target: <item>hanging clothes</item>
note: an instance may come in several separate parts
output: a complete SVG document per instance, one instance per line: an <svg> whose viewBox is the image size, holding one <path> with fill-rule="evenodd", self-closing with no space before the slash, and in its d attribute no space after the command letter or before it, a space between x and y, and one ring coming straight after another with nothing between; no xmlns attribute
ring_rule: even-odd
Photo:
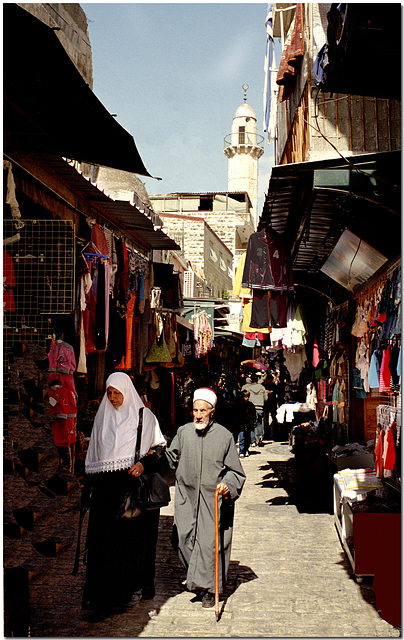
<svg viewBox="0 0 404 640"><path fill-rule="evenodd" d="M265 290L274 289L274 281L271 273L269 253L266 238L265 229L250 235L247 247L244 269L242 279L242 288L253 289L260 289Z"/></svg>
<svg viewBox="0 0 404 640"><path fill-rule="evenodd" d="M194 330L195 352L195 357L199 358L205 355L212 349L213 345L212 332L206 312L202 312L195 315L194 322Z"/></svg>
<svg viewBox="0 0 404 640"><path fill-rule="evenodd" d="M394 438L396 427L394 420L389 429L385 438L383 456L383 460L384 472L385 478L393 474L387 474L386 471L390 472L394 471L396 463L396 454Z"/></svg>
<svg viewBox="0 0 404 640"><path fill-rule="evenodd" d="M265 231L266 242L267 242L271 273L273 280L273 290L278 291L282 293L286 292L290 292L294 290L293 275L290 253L289 249L284 240L280 235L271 228L267 228Z"/></svg>
<svg viewBox="0 0 404 640"><path fill-rule="evenodd" d="M288 350L284 352L285 361L285 365L289 372L292 383L297 379L302 371L307 360L306 351L304 347L296 347L294 351Z"/></svg>
<svg viewBox="0 0 404 640"><path fill-rule="evenodd" d="M334 386L333 394L332 398L333 412L333 422L335 423L339 422L338 417L338 406L341 383L337 380Z"/></svg>
<svg viewBox="0 0 404 640"><path fill-rule="evenodd" d="M313 347L313 353L312 362L313 368L316 368L320 360L320 355L319 348L317 343L317 339L315 337L315 339Z"/></svg>
<svg viewBox="0 0 404 640"><path fill-rule="evenodd" d="M374 453L375 463L375 470L377 478L382 478L383 474L383 455L384 443L385 431L378 426L376 430L375 443Z"/></svg>
<svg viewBox="0 0 404 640"><path fill-rule="evenodd" d="M263 328L267 328L272 325L270 325L270 295L268 291L263 291L255 289L253 291L253 296L251 316L251 325L258 329Z"/></svg>
<svg viewBox="0 0 404 640"><path fill-rule="evenodd" d="M6 311L15 312L15 308L14 289L16 285L16 279L14 269L13 261L11 256L5 251L3 251L3 310Z"/></svg>
<svg viewBox="0 0 404 640"><path fill-rule="evenodd" d="M386 393L390 394L392 391L390 386L391 382L391 373L389 367L390 355L390 346L389 344L385 350L384 349L380 371L380 382L379 393Z"/></svg>
<svg viewBox="0 0 404 640"><path fill-rule="evenodd" d="M70 387L63 386L63 376L60 384L55 384L55 379L49 389L48 393L49 401L49 414L51 418L51 427L55 445L59 447L67 447L76 442L77 437L76 430L77 408L77 396Z"/></svg>
<svg viewBox="0 0 404 640"><path fill-rule="evenodd" d="M382 358L382 353L379 349L375 349L372 353L369 368L369 372L368 377L369 387L379 389L380 383L380 369Z"/></svg>
<svg viewBox="0 0 404 640"><path fill-rule="evenodd" d="M58 340L53 339L50 350L48 354L49 364L49 389L48 393L49 403L49 412L51 419L51 425L54 442L57 447L68 447L76 442L77 434L76 430L77 414L77 401L78 397L75 387L73 374L76 370L76 361L73 347L68 343L60 339Z"/></svg>

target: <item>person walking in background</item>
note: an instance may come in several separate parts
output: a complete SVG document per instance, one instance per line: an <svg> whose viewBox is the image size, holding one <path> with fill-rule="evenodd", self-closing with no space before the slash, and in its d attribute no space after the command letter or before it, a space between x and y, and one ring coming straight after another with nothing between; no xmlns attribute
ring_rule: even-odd
<svg viewBox="0 0 404 640"><path fill-rule="evenodd" d="M277 386L274 377L271 373L267 373L266 377L262 384L265 388L267 392L267 399L264 405L264 434L266 438L276 440L278 436L279 427L276 415L278 404Z"/></svg>
<svg viewBox="0 0 404 640"><path fill-rule="evenodd" d="M220 542L219 584L223 593L229 567L234 513L234 502L240 496L245 480L245 474L239 460L232 433L213 419L217 397L214 391L208 388L200 388L195 391L193 398L193 411L194 421L180 427L170 446L165 453L171 468L176 469L174 526L172 542L181 562L187 571L186 582L188 590L197 592L205 608L214 606L215 576L215 491L219 488Z"/></svg>
<svg viewBox="0 0 404 640"><path fill-rule="evenodd" d="M217 383L214 388L217 398L217 403L215 409L215 416L218 423L230 429L229 418L229 409L232 399L231 393L228 386L225 374L221 374Z"/></svg>
<svg viewBox="0 0 404 640"><path fill-rule="evenodd" d="M251 431L254 429L257 417L255 407L252 402L249 401L249 392L245 390L246 391L241 392L241 397L230 405L229 414L229 421L232 426L232 430L235 442L239 444L239 458L249 457L249 449L251 437Z"/></svg>
<svg viewBox="0 0 404 640"><path fill-rule="evenodd" d="M157 451L151 448L164 447L166 443L156 418L149 408L145 408L127 373L116 372L110 375L106 382L106 391L95 418L85 462L85 486L92 489L89 501L89 519L86 544L87 568L81 608L93 610L90 620L96 622L104 619L113 612L117 612L130 602L135 591L142 589L142 599L148 599L154 596L154 582L155 560L159 515L159 510L142 512L135 518L118 518L118 513L128 486L128 474L138 478L142 473L156 471L160 463ZM143 410L143 425L140 450L140 461L135 463L135 452L140 408Z"/></svg>
<svg viewBox="0 0 404 640"><path fill-rule="evenodd" d="M242 391L248 391L250 395L249 399L254 405L256 410L257 418L255 425L255 429L251 430L251 446L262 446L263 436L263 416L264 404L267 398L267 393L263 385L258 380L256 374L251 374L251 383L247 383L242 387Z"/></svg>

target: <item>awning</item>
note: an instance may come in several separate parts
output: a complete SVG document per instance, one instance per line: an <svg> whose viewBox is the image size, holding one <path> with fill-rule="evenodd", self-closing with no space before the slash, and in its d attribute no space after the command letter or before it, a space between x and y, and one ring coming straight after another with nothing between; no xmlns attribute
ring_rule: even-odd
<svg viewBox="0 0 404 640"><path fill-rule="evenodd" d="M80 174L76 169L61 158L51 154L39 153L35 155L37 162L34 166L26 167L23 154L17 156L18 166L30 176L30 180L42 184L42 188L50 191L54 198L59 198L73 209L90 217L100 217L101 221L106 221L121 231L136 243L141 244L148 250L153 249L164 249L179 250L180 246L161 230L161 221L158 215L149 209L150 217L146 215L135 206L126 201L113 200ZM55 176L58 181L53 190L39 178L45 170L48 177ZM68 185L70 202L63 198L58 188L59 184ZM16 173L16 186L24 189L20 182ZM14 158L10 157L11 162L15 162ZM37 166L41 169L36 173Z"/></svg>
<svg viewBox="0 0 404 640"><path fill-rule="evenodd" d="M69 57L53 30L15 3L3 3L3 81L4 109L3 116L4 148L7 154L14 147L28 151L51 153L75 160L109 167L151 177L141 159L133 138L105 108L87 84Z"/></svg>
<svg viewBox="0 0 404 640"><path fill-rule="evenodd" d="M347 162L341 158L273 166L267 194L258 226L258 230L270 225L278 234L283 234L291 250L294 281L307 286L317 287L339 302L347 298L347 291L338 285L330 284L328 277L320 273L321 268L336 245L342 234L347 228L389 260L395 259L401 252L401 151L365 154L348 157Z"/></svg>

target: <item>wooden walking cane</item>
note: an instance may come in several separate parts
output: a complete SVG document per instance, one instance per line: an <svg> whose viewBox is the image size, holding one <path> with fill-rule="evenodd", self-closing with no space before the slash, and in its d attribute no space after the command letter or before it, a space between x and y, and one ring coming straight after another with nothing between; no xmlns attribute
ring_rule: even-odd
<svg viewBox="0 0 404 640"><path fill-rule="evenodd" d="M219 616L219 513L218 504L219 488L217 488L215 492L215 607L216 619L218 622Z"/></svg>

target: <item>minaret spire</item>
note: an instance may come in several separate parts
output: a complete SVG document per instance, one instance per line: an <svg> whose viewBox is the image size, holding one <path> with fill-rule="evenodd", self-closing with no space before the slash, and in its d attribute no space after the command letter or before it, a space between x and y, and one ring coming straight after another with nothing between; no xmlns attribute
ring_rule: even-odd
<svg viewBox="0 0 404 640"><path fill-rule="evenodd" d="M247 104L247 92L249 85L245 83L241 85L244 92L244 102L239 106L234 115L232 125L231 133L224 138L224 153L228 159L228 191L248 192L252 205L251 213L255 223L257 214L258 165L258 161L264 152L263 145L263 136L257 134L257 117L251 106Z"/></svg>
<svg viewBox="0 0 404 640"><path fill-rule="evenodd" d="M249 89L249 85L245 83L242 86L242 88L244 92L244 102L247 102L247 90Z"/></svg>

